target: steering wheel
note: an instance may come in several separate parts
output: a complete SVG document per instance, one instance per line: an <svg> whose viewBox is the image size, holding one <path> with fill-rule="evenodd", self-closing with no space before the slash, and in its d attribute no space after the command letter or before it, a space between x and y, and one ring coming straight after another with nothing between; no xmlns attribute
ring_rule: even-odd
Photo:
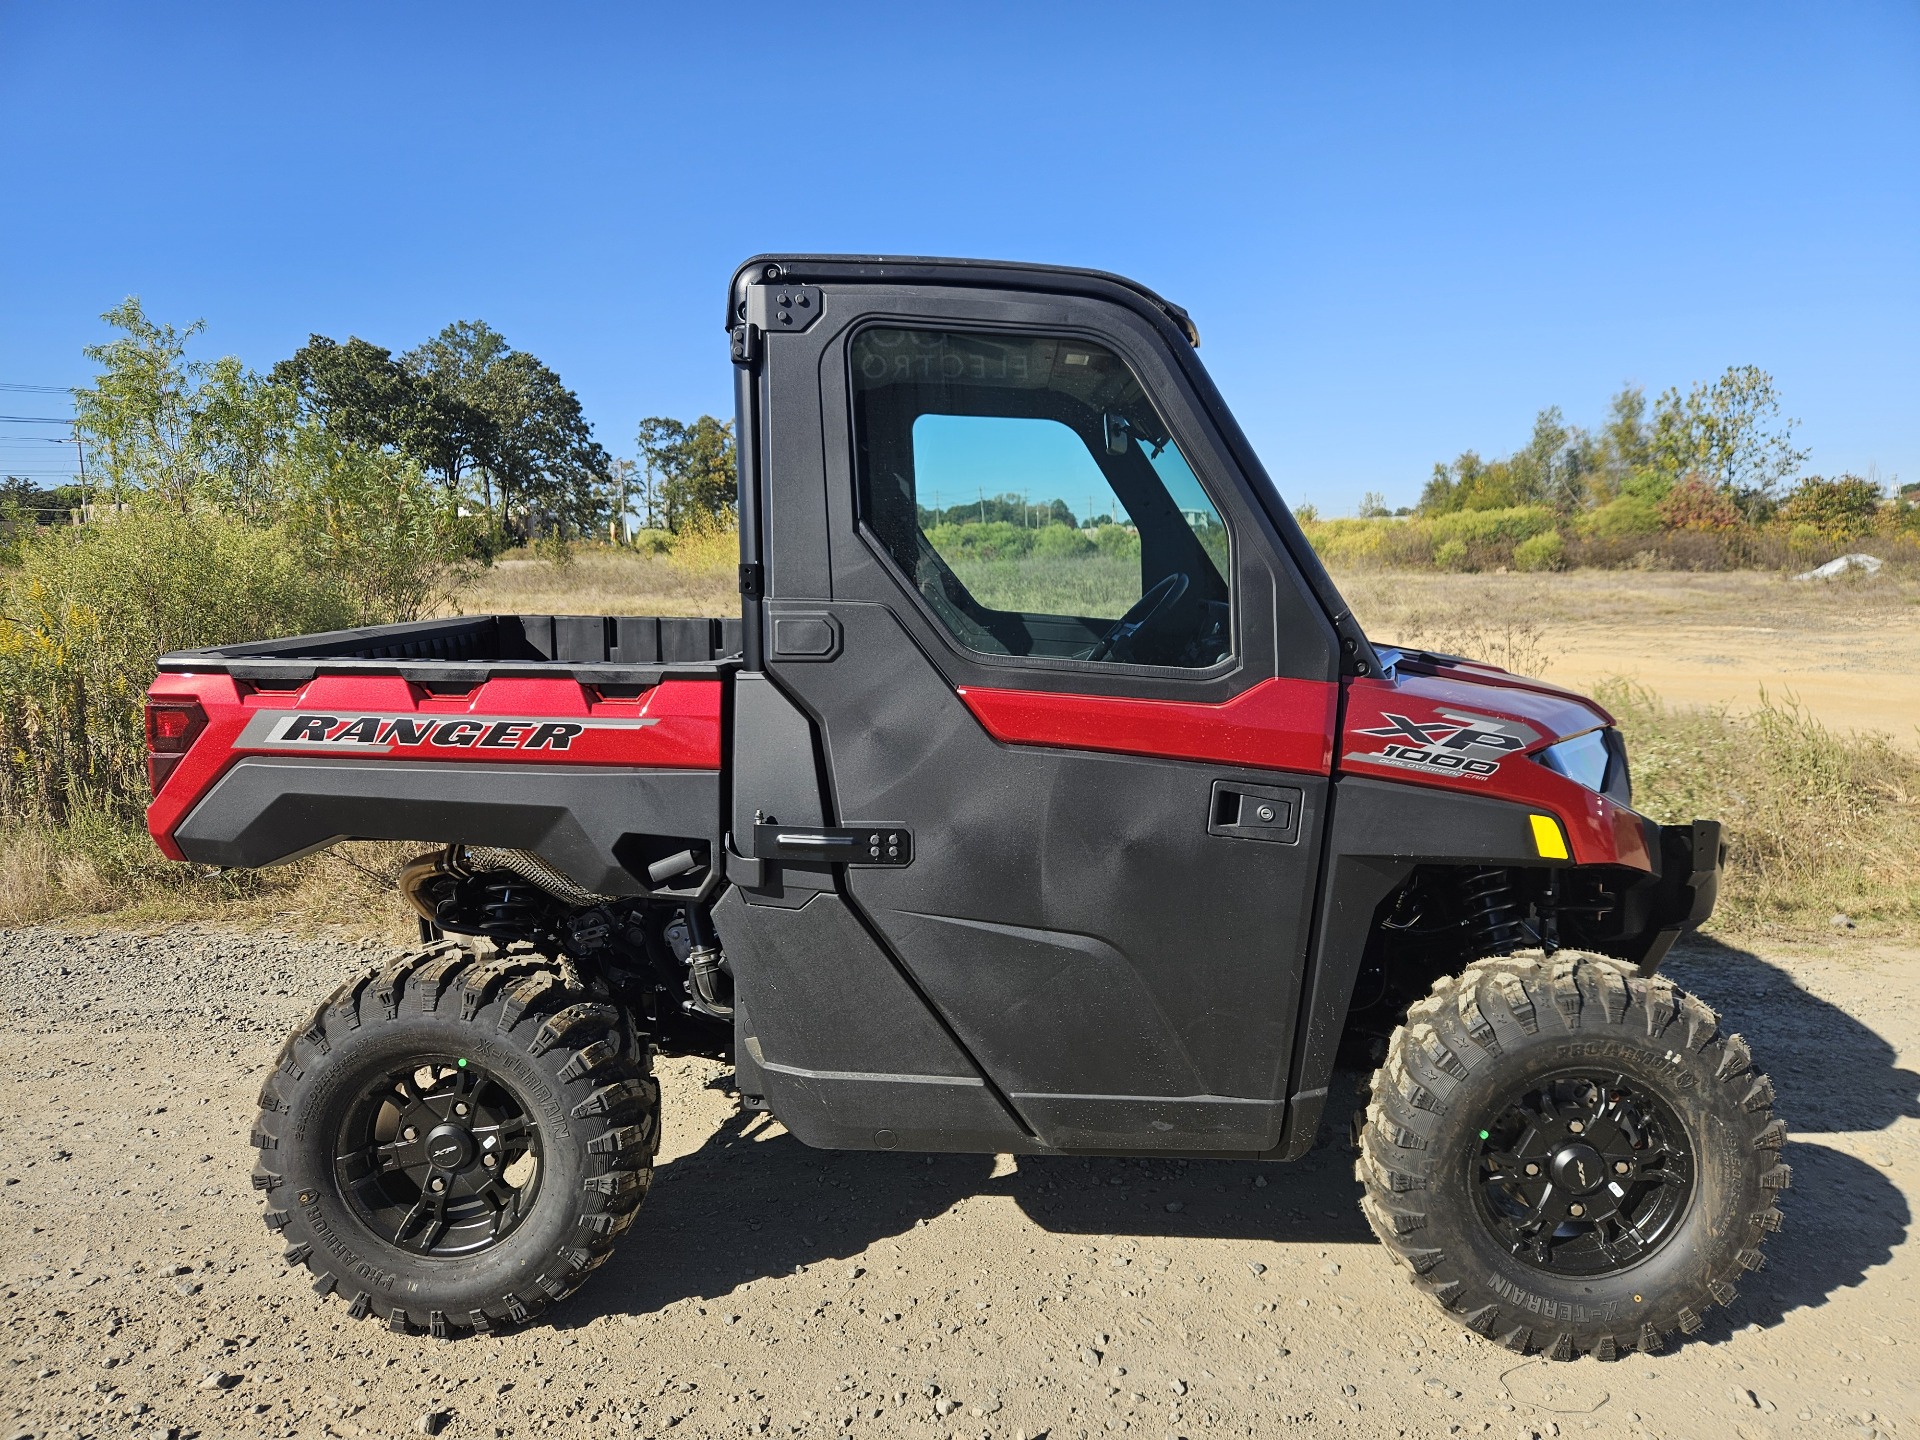
<svg viewBox="0 0 1920 1440"><path fill-rule="evenodd" d="M1141 595L1113 625L1095 646L1083 658L1096 661L1107 659L1121 643L1130 641L1184 595L1190 586L1189 576L1183 572L1170 572Z"/></svg>

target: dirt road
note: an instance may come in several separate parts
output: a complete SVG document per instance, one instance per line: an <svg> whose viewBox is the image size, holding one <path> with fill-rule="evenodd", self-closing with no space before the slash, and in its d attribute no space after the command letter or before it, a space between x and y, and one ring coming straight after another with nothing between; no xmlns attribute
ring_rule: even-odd
<svg viewBox="0 0 1920 1440"><path fill-rule="evenodd" d="M1771 1264L1698 1340L1669 1355L1558 1365L1520 1358L1471 1336L1414 1292L1361 1222L1346 1147L1332 1142L1298 1166L821 1153L736 1115L707 1062L666 1061L667 1136L657 1185L625 1247L553 1321L502 1338L450 1343L394 1335L317 1300L277 1256L248 1187L250 1118L259 1077L287 1027L363 953L270 937L178 932L148 938L29 930L0 933L0 969L11 1009L0 1054L0 1436L400 1436L441 1422L448 1437L554 1435L1035 1437L1253 1435L1920 1435L1920 1254L1908 1238L1919 1181L1920 950L1898 949L1749 954L1708 945L1670 967L1742 1029L1778 1083L1796 1179Z"/></svg>

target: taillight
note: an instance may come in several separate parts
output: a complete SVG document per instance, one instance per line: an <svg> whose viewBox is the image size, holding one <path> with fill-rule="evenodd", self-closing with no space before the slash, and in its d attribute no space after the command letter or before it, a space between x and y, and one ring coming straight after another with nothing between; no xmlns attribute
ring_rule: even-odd
<svg viewBox="0 0 1920 1440"><path fill-rule="evenodd" d="M169 776L208 723L199 703L189 700L148 699L145 712L148 774L152 793L157 795Z"/></svg>

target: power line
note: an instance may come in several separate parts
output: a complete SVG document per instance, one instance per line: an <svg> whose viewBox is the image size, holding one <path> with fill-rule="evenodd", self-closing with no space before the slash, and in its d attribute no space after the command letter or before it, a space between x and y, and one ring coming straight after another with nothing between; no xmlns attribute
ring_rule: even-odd
<svg viewBox="0 0 1920 1440"><path fill-rule="evenodd" d="M71 394L74 387L58 386L47 386L7 382L0 382L0 392L11 392L45 394Z"/></svg>
<svg viewBox="0 0 1920 1440"><path fill-rule="evenodd" d="M0 422L13 423L56 424L73 424L73 416L57 417L13 415L0 415Z"/></svg>

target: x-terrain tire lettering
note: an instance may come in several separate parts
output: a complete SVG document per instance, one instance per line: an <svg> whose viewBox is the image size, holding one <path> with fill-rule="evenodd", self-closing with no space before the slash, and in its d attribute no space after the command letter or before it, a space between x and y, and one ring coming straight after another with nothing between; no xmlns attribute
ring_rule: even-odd
<svg viewBox="0 0 1920 1440"><path fill-rule="evenodd" d="M659 1098L644 1042L631 1033L624 1014L571 964L518 945L485 957L444 942L407 954L342 986L286 1043L261 1093L254 1186L266 1192L265 1223L288 1243L284 1259L311 1272L316 1293L342 1297L354 1317L378 1317L397 1331L449 1336L522 1322L575 1291L631 1224L648 1187L658 1136Z"/></svg>
<svg viewBox="0 0 1920 1440"><path fill-rule="evenodd" d="M1779 1157L1786 1126L1770 1115L1773 1093L1739 1036L1722 1034L1711 1009L1662 978L1643 978L1620 961L1563 951L1549 957L1537 951L1476 962L1412 1007L1374 1078L1357 1162L1369 1224L1419 1286L1470 1327L1520 1353L1542 1350L1554 1359L1660 1350L1673 1332L1697 1333L1709 1306L1731 1304L1740 1278L1764 1263L1760 1245L1783 1219L1774 1201L1791 1179Z"/></svg>

